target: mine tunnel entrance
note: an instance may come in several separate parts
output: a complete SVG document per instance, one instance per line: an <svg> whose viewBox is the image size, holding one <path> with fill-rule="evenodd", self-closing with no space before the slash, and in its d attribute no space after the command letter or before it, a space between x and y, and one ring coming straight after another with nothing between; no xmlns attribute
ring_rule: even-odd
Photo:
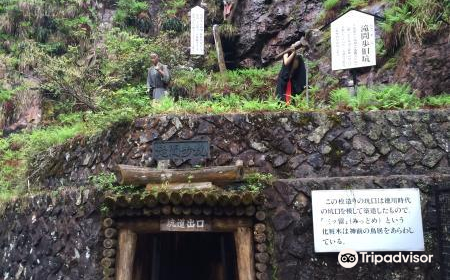
<svg viewBox="0 0 450 280"><path fill-rule="evenodd" d="M264 196L245 191L241 194L221 194L218 199L214 193L207 198L216 197L214 205L209 205L205 195L203 203L191 201L190 205L175 200L177 192L173 192L170 196L161 191L152 203L151 196L132 195L128 197L124 195L110 197L108 205L115 207L114 217L106 217L102 222L104 237L102 258L100 263L103 268L103 275L109 280L210 280L254 280L257 273L265 279L268 261L266 227L263 222L266 216L261 207ZM156 198L161 199L162 203L158 204ZM138 203L142 203L138 209Z"/></svg>
<svg viewBox="0 0 450 280"><path fill-rule="evenodd" d="M205 233L177 232L171 233L138 234L133 273L133 280L177 280L181 279L188 280L237 280L237 275L236 254L234 241L232 233Z"/></svg>

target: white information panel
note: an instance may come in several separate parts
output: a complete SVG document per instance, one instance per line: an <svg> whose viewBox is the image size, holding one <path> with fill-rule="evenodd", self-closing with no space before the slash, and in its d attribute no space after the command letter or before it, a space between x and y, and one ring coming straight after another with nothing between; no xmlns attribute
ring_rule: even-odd
<svg viewBox="0 0 450 280"><path fill-rule="evenodd" d="M332 70L337 70L364 67L376 65L375 27L375 23L374 16L354 10L352 10L331 23L331 38L332 60Z"/></svg>
<svg viewBox="0 0 450 280"><path fill-rule="evenodd" d="M203 8L197 6L191 9L191 46L190 51L191 55L204 55L204 26L205 12Z"/></svg>
<svg viewBox="0 0 450 280"><path fill-rule="evenodd" d="M322 190L312 191L313 226L314 232L314 242L315 252L339 252L343 249L348 248L358 251L424 251L424 245L420 198L419 189L400 188L398 189L370 189L348 190Z"/></svg>

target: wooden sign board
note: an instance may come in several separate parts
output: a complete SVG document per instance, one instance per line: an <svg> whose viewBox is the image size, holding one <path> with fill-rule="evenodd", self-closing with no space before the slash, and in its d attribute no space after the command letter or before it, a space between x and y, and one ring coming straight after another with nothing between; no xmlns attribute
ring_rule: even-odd
<svg viewBox="0 0 450 280"><path fill-rule="evenodd" d="M185 217L170 217L166 218L160 218L160 231L173 232L210 232L212 229L211 222L211 218Z"/></svg>
<svg viewBox="0 0 450 280"><path fill-rule="evenodd" d="M204 34L205 10L197 5L196 7L192 8L191 11L191 46L190 51L191 55L204 55Z"/></svg>
<svg viewBox="0 0 450 280"><path fill-rule="evenodd" d="M339 252L344 249L348 248L358 251L424 251L424 243L420 197L420 189L400 188L398 189L369 189L347 190L322 190L312 191L313 224L315 252Z"/></svg>
<svg viewBox="0 0 450 280"><path fill-rule="evenodd" d="M375 27L375 23L374 16L361 12L355 10L351 10L331 23L331 35L332 69L333 70L349 69L376 65Z"/></svg>
<svg viewBox="0 0 450 280"><path fill-rule="evenodd" d="M153 143L152 149L153 155L152 155L155 160L173 160L180 159L184 160L191 159L204 159L210 157L210 148L209 141L166 141L165 142L159 141Z"/></svg>

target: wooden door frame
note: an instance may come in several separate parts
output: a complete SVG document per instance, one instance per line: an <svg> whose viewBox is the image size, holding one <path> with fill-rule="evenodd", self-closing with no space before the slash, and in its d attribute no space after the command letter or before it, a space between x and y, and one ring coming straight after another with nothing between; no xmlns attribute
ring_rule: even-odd
<svg viewBox="0 0 450 280"><path fill-rule="evenodd" d="M228 218L212 217L211 222L211 233L218 232L229 232L233 233L235 243L238 273L238 280L255 280L253 237L253 222L251 218ZM116 267L116 280L132 280L133 274L134 255L136 251L137 237L138 234L151 234L160 232L160 219L150 218L138 218L117 222L117 228L119 233L117 262Z"/></svg>

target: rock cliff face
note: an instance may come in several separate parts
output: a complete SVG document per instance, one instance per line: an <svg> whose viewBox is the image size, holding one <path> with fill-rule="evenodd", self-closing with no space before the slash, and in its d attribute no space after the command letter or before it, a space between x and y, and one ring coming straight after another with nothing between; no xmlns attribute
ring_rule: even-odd
<svg viewBox="0 0 450 280"><path fill-rule="evenodd" d="M237 28L238 34L232 44L227 46L226 52L232 53L230 59L236 60L232 63L241 67L262 66L275 62L274 57L304 36L309 45L305 54L306 58L319 65L318 69L311 69L312 74L317 76L316 81L313 76L312 84L318 85L327 92L334 87L323 82L323 76L334 77L341 82L332 86L347 86L351 78L347 71L331 72L331 55L329 45L329 38L326 34L326 29L322 31L317 30L324 25L317 20L324 8L322 1L310 0L291 1L285 0L276 1L266 0L239 0L233 23ZM390 58L378 56L377 66L358 69L360 83L369 85L384 83L404 83L409 84L416 90L420 96L440 94L446 92L450 86L449 70L450 65L449 46L449 26L447 25L440 33L421 45L416 43L406 45ZM382 0L363 9L368 12L382 17L387 6ZM377 39L383 36L381 29L377 28Z"/></svg>
<svg viewBox="0 0 450 280"><path fill-rule="evenodd" d="M274 1L259 0L257 1L243 1L239 1L235 17L235 24L239 30L239 37L236 48L239 57L252 59L255 65L265 64L272 61L274 56L299 40L304 36L306 31L312 27L321 10L321 1L313 0L289 1L290 0Z"/></svg>
<svg viewBox="0 0 450 280"><path fill-rule="evenodd" d="M434 41L423 45L416 45L405 48L401 51L400 59L393 76L393 82L410 83L413 88L419 90L421 96L433 95L450 92L450 54L450 34L448 31L445 37L445 33Z"/></svg>

